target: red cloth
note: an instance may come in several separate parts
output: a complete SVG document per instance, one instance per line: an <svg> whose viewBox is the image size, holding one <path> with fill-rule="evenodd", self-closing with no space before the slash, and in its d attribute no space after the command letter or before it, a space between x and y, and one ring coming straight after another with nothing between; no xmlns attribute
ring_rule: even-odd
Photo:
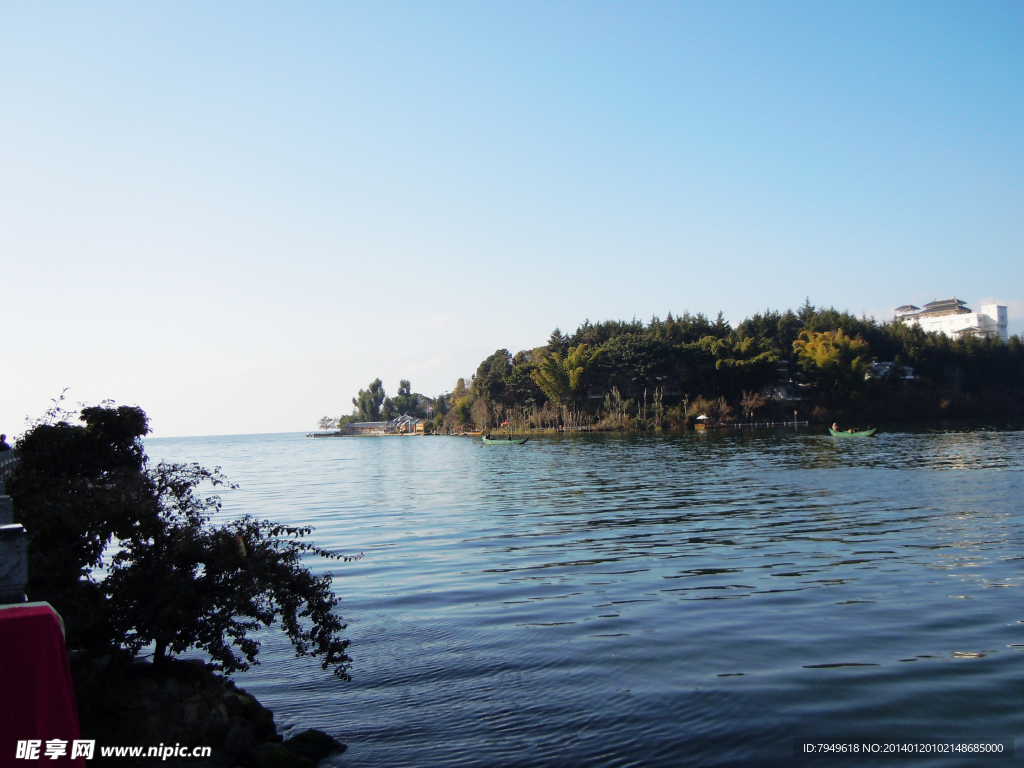
<svg viewBox="0 0 1024 768"><path fill-rule="evenodd" d="M71 760L73 740L80 739L78 714L64 637L59 617L49 605L8 606L0 610L0 768L24 768L56 765L86 768L86 761L81 757ZM37 759L17 759L17 743L29 740L40 740ZM53 759L46 757L46 743L51 740L65 741L64 756Z"/></svg>

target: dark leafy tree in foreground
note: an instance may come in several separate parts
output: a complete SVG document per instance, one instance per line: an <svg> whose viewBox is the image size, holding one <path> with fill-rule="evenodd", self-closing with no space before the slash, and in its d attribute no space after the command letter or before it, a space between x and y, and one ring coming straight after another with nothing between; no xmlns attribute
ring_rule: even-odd
<svg viewBox="0 0 1024 768"><path fill-rule="evenodd" d="M148 419L139 408L84 407L79 417L81 425L70 424L75 414L61 409L59 402L17 442L21 460L5 486L13 498L15 521L22 523L30 535L28 599L49 601L60 612L67 626L69 641L80 647L106 644L110 634L107 622L109 603L97 579L90 574L101 565L104 551L111 540L154 528L160 512L140 438L148 432Z"/></svg>
<svg viewBox="0 0 1024 768"><path fill-rule="evenodd" d="M323 668L332 667L337 675L346 679L348 641L338 638L345 626L333 611L339 602L330 589L331 575L316 578L300 564L303 554L348 560L302 540L312 532L312 528L285 526L246 517L223 526L210 525L211 516L220 511L219 496L199 497L195 490L207 481L215 486L224 484L223 476L194 464L160 464L151 473L162 512L155 527L121 540L122 549L114 556L104 588L111 599L111 629L134 654L153 643L155 660L193 648L204 649L227 673L246 668L255 661L260 645L248 633L279 621L299 654L320 656Z"/></svg>
<svg viewBox="0 0 1024 768"><path fill-rule="evenodd" d="M221 473L192 464L160 464L150 469L141 440L148 431L148 418L140 408L102 406L82 409L80 425L70 423L70 413L34 426L17 442L22 459L9 483L17 517L31 534L29 599L50 601L67 620L69 645L98 652L115 645L136 653L153 643L155 660L198 647L228 673L257 663L259 644L250 633L279 622L300 655L316 656L339 677L347 680L347 641L339 637L345 626L334 611L339 601L331 591L331 574L315 577L301 562L306 555L349 560L305 541L312 528L280 525L247 517L222 525L211 522L221 505L219 496L197 494L201 485L224 486ZM110 543L118 544L118 552L105 563L103 554Z"/></svg>

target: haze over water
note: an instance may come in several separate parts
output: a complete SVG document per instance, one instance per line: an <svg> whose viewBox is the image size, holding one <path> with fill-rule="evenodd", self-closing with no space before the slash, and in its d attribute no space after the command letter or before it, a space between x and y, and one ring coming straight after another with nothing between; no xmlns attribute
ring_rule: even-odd
<svg viewBox="0 0 1024 768"><path fill-rule="evenodd" d="M318 545L366 557L352 565L309 561L317 571L333 570L351 643L352 683L339 683L308 659L296 660L278 631L264 635L262 663L237 681L275 711L279 726L322 728L350 746L334 764L354 766L553 765L780 765L792 763L793 739L828 735L923 740L993 740L1024 736L1024 607L1021 603L1024 432L1017 429L935 430L884 433L870 440L840 440L807 431L546 438L519 447L489 446L470 438L349 438L314 440L293 434L147 440L150 458L219 465L241 489L224 493L226 518L246 514L315 527ZM977 759L917 759L912 764L969 765Z"/></svg>

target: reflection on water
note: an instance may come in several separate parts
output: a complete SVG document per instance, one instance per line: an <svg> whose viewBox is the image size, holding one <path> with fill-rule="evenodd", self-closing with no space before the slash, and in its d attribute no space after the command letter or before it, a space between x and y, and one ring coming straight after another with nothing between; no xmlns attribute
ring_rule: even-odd
<svg viewBox="0 0 1024 768"><path fill-rule="evenodd" d="M315 525L317 544L366 556L360 562L334 568L352 643L353 683L341 685L308 660L296 660L274 632L264 637L263 665L239 681L275 710L279 723L325 729L350 744L339 764L360 766L491 765L785 765L792 761L792 738L815 734L870 734L925 739L1023 736L1024 607L1020 604L1024 431L1004 430L884 433L870 440L843 440L797 432L538 439L522 447L488 446L466 438L307 439L291 435L151 440L147 448L154 459L194 460L220 465L242 488L226 495L225 515L251 514Z"/></svg>

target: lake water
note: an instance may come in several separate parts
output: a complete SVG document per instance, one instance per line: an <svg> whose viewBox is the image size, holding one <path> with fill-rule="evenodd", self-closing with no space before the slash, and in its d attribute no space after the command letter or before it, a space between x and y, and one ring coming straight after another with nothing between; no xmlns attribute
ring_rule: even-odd
<svg viewBox="0 0 1024 768"><path fill-rule="evenodd" d="M147 440L151 458L217 464L241 487L224 495L226 516L251 515L316 526L316 544L365 557L352 565L310 561L316 571L333 570L354 660L351 683L338 682L310 659L296 659L280 632L263 634L262 665L237 681L275 711L279 726L324 729L349 745L338 766L593 766L856 765L860 760L793 760L793 740L826 737L990 742L1024 736L1024 514L1024 430L1004 429L896 431L861 440L839 440L807 430L662 436L591 436L536 439L522 447L485 446L477 439L449 437L307 439L302 434ZM977 757L914 758L914 765L976 765Z"/></svg>

